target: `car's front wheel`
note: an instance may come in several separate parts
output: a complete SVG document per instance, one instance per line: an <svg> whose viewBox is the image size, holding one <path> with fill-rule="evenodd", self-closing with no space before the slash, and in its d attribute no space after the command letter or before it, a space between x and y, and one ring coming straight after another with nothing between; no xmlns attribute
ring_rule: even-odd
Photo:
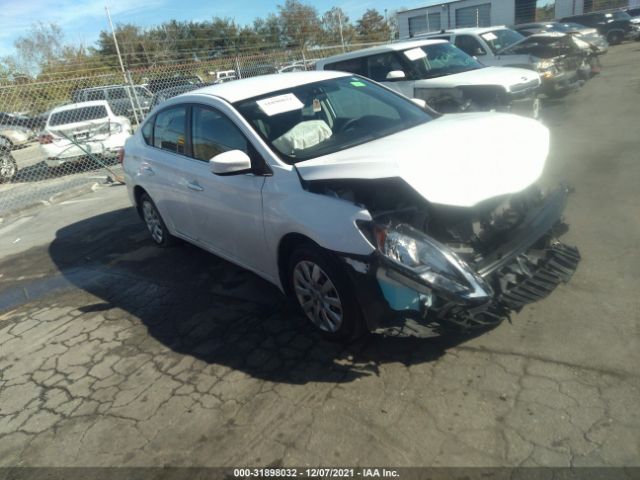
<svg viewBox="0 0 640 480"><path fill-rule="evenodd" d="M624 38L622 33L617 31L616 31L609 33L609 34L607 38L609 44L612 45L616 45L620 44L623 40L623 38Z"/></svg>
<svg viewBox="0 0 640 480"><path fill-rule="evenodd" d="M156 206L149 196L145 192L140 199L140 209L141 215L150 234L151 238L158 246L167 247L171 245L175 242L175 238L169 232Z"/></svg>
<svg viewBox="0 0 640 480"><path fill-rule="evenodd" d="M4 182L8 182L12 180L16 175L18 171L18 167L16 162L10 152L6 151L0 151L0 183Z"/></svg>
<svg viewBox="0 0 640 480"><path fill-rule="evenodd" d="M337 259L330 254L311 244L304 244L296 249L290 257L288 276L292 292L296 302L307 319L328 339L338 341L348 341L356 339L366 331L360 308L355 296L351 282L343 270Z"/></svg>

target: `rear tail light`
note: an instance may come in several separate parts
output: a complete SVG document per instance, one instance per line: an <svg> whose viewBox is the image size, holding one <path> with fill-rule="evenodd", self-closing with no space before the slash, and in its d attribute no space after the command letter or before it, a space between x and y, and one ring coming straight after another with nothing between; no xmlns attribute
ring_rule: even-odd
<svg viewBox="0 0 640 480"><path fill-rule="evenodd" d="M122 165L124 161L125 156L125 152L124 148L120 148L117 152L117 157L120 164Z"/></svg>
<svg viewBox="0 0 640 480"><path fill-rule="evenodd" d="M41 134L38 138L39 143L42 144L49 144L53 143L53 136L49 134Z"/></svg>

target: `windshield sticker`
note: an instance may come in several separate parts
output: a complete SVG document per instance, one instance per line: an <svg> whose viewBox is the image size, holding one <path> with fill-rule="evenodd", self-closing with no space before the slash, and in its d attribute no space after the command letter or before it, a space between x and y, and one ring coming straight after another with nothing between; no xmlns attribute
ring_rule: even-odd
<svg viewBox="0 0 640 480"><path fill-rule="evenodd" d="M357 87L364 87L367 85L364 82L360 81L354 81L350 82L351 85Z"/></svg>
<svg viewBox="0 0 640 480"><path fill-rule="evenodd" d="M322 108L321 105L320 100L316 98L316 99L313 100L313 105L312 103L313 108L313 112L316 113L321 112Z"/></svg>
<svg viewBox="0 0 640 480"><path fill-rule="evenodd" d="M415 48L408 50L404 51L404 55L411 61L413 61L421 59L426 57L427 55L422 48Z"/></svg>
<svg viewBox="0 0 640 480"><path fill-rule="evenodd" d="M488 33L482 35L482 36L485 40L490 41L496 40L498 38L494 33L490 32Z"/></svg>
<svg viewBox="0 0 640 480"><path fill-rule="evenodd" d="M273 116L278 114L295 110L299 110L304 107L303 103L293 94L289 93L260 100L256 102L260 109L268 116Z"/></svg>

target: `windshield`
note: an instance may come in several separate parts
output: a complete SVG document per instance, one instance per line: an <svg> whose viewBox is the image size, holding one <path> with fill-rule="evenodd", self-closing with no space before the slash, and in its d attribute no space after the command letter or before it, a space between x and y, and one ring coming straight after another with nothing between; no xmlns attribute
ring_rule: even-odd
<svg viewBox="0 0 640 480"><path fill-rule="evenodd" d="M449 43L443 43L441 44L429 45L409 50L403 52L410 62L412 66L414 77L422 79L431 78L454 74L481 68L484 66L472 57Z"/></svg>
<svg viewBox="0 0 640 480"><path fill-rule="evenodd" d="M607 17L612 18L615 20L630 20L631 16L627 13L623 11L615 11L610 13L606 14Z"/></svg>
<svg viewBox="0 0 640 480"><path fill-rule="evenodd" d="M507 29L499 29L481 34L481 36L493 52L495 54L501 50L511 45L524 39L525 37L521 34L513 30Z"/></svg>
<svg viewBox="0 0 640 480"><path fill-rule="evenodd" d="M431 117L422 109L409 100L361 77L348 76L299 86L238 102L234 105L259 134L284 161L291 164L336 152L404 130L429 121Z"/></svg>
<svg viewBox="0 0 640 480"><path fill-rule="evenodd" d="M64 110L62 111L53 113L49 120L49 126L55 126L67 124L94 120L108 117L107 109L103 106L99 105L97 106L83 107L81 108Z"/></svg>

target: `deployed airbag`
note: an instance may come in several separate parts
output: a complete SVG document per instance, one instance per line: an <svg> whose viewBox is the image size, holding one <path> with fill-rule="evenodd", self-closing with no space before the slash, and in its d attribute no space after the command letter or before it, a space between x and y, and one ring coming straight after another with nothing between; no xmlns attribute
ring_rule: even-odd
<svg viewBox="0 0 640 480"><path fill-rule="evenodd" d="M324 120L309 120L300 123L284 134L272 142L277 149L284 153L288 153L297 150L303 150L315 146L328 139L332 136L332 131Z"/></svg>

